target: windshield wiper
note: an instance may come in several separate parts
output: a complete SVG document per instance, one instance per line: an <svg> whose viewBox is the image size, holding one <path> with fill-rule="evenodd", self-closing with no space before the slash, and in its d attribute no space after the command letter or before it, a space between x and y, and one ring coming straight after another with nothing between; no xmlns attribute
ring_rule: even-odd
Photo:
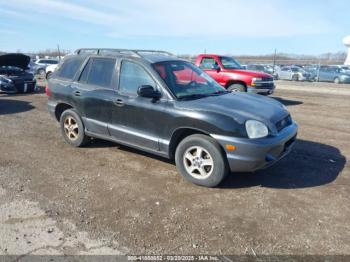
<svg viewBox="0 0 350 262"><path fill-rule="evenodd" d="M209 96L206 94L194 94L190 95L185 95L187 96L178 97L179 100L190 99L198 99L203 98Z"/></svg>
<svg viewBox="0 0 350 262"><path fill-rule="evenodd" d="M210 96L216 96L230 93L231 92L225 90L223 91L219 91L212 93L206 95Z"/></svg>

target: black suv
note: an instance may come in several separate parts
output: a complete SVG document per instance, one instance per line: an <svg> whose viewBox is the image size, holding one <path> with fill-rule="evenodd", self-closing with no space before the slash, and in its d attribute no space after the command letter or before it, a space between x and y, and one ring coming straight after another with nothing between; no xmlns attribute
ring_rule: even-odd
<svg viewBox="0 0 350 262"><path fill-rule="evenodd" d="M91 137L99 138L113 141L175 160L177 168L182 176L193 183L210 187L218 185L230 171L254 171L273 164L289 152L296 138L297 126L292 120L286 108L280 103L270 98L252 94L228 92L203 71L187 61L182 60L166 52L141 50L105 49L79 49L72 55L66 57L49 80L46 92L49 98L48 105L49 112L60 122L62 135L67 142L74 146L82 146L88 143Z"/></svg>

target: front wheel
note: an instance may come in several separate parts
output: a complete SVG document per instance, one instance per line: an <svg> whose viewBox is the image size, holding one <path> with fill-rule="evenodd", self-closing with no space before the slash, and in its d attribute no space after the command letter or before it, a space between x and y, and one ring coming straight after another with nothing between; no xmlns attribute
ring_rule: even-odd
<svg viewBox="0 0 350 262"><path fill-rule="evenodd" d="M90 141L89 137L85 135L84 126L82 121L80 117L76 111L72 109L70 109L63 112L60 118L61 132L63 137L66 142L73 146L78 147L84 146L86 144Z"/></svg>
<svg viewBox="0 0 350 262"><path fill-rule="evenodd" d="M299 76L295 74L295 75L292 76L292 80L295 81L299 81Z"/></svg>
<svg viewBox="0 0 350 262"><path fill-rule="evenodd" d="M214 139L208 136L197 134L186 137L187 138L181 141L176 150L175 157L176 165L181 175L187 180L195 184L208 187L215 187L225 178L228 172L228 165L222 149Z"/></svg>
<svg viewBox="0 0 350 262"><path fill-rule="evenodd" d="M337 76L334 80L335 85L336 84L339 84L340 82L340 80Z"/></svg>
<svg viewBox="0 0 350 262"><path fill-rule="evenodd" d="M240 84L231 84L227 89L228 91L233 92L246 92L246 87L244 85Z"/></svg>

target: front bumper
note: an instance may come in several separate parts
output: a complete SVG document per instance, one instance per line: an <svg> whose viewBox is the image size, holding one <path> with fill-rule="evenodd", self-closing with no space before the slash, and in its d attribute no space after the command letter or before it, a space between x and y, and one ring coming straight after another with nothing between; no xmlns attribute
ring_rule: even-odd
<svg viewBox="0 0 350 262"><path fill-rule="evenodd" d="M229 144L236 146L236 151L225 151L231 172L250 172L265 168L272 165L290 153L296 139L298 127L296 123L293 123L279 132L277 136L257 139L238 138L216 135L212 135L224 149Z"/></svg>
<svg viewBox="0 0 350 262"><path fill-rule="evenodd" d="M275 87L276 86L274 86L270 88L266 88L262 87L263 88L248 86L247 91L248 93L252 93L264 95L269 95L274 93Z"/></svg>
<svg viewBox="0 0 350 262"><path fill-rule="evenodd" d="M32 81L18 81L5 84L0 84L0 91L2 91L8 93L29 93L34 92L34 91L36 87L36 81L34 80Z"/></svg>

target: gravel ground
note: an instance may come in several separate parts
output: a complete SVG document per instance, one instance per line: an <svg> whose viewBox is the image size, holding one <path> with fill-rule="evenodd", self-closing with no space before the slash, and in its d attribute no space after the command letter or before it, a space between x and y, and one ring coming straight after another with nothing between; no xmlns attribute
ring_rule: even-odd
<svg viewBox="0 0 350 262"><path fill-rule="evenodd" d="M60 135L58 123L51 119L46 109L46 97L42 92L32 95L0 95L0 254L26 255L31 254L250 254L350 254L350 168L347 160L350 156L350 87L345 85L280 82L274 97L285 104L300 127L298 140L292 153L273 167L254 173L231 174L219 188L211 189L196 186L185 181L177 174L176 168L172 162L112 143L96 140L84 148L74 148L63 142Z"/></svg>

